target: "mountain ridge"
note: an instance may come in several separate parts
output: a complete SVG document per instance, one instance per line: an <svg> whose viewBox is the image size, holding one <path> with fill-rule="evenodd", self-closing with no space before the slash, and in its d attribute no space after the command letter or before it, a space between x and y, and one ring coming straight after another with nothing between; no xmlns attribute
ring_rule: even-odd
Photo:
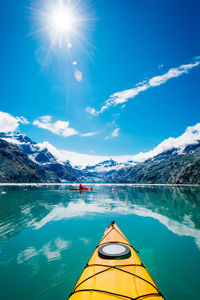
<svg viewBox="0 0 200 300"><path fill-rule="evenodd" d="M20 149L26 155L28 159L41 168L47 174L55 174L55 179L59 182L78 182L82 181L87 182L134 183L191 183L200 184L200 122L194 126L188 127L184 133L179 138L169 138L165 140L152 150L148 152L135 155L109 156L99 156L82 154L63 150L57 150L54 146L47 142L39 143L34 142L28 137L21 133L0 133L0 139ZM52 175L50 178L46 178L47 182L52 182Z"/></svg>
<svg viewBox="0 0 200 300"><path fill-rule="evenodd" d="M123 168L117 171L112 171L106 174L106 182L136 183L147 183L152 184L156 183L167 184L200 184L200 141L198 145L191 145L186 147L182 153L180 153L174 148L149 159L144 162L132 167Z"/></svg>
<svg viewBox="0 0 200 300"><path fill-rule="evenodd" d="M47 182L55 182L59 183L60 182L59 178L54 174L56 173L49 171L51 170L46 170L29 159L25 153L17 146L0 139L0 182L5 182L22 183L26 182L28 183L35 182L39 183L40 182L44 183Z"/></svg>

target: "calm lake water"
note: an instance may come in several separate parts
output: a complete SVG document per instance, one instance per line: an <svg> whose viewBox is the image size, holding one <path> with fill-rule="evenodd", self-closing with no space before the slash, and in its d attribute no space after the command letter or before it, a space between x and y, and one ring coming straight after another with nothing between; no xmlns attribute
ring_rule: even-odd
<svg viewBox="0 0 200 300"><path fill-rule="evenodd" d="M106 185L95 185L93 192L78 193L69 191L70 186L0 186L0 281L1 285L0 296L2 300L34 300L38 299L47 300L66 300L82 270L102 236L106 227L114 220L135 248L139 250L141 254L139 255L167 300L180 300L200 299L200 286L199 282L200 276L200 188L190 187L181 187Z"/></svg>

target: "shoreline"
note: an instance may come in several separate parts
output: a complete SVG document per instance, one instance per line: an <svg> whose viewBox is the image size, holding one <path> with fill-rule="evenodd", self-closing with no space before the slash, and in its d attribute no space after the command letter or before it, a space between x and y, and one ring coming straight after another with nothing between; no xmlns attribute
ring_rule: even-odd
<svg viewBox="0 0 200 300"><path fill-rule="evenodd" d="M173 184L155 183L83 183L84 185L89 186L130 186L157 186L176 187L200 187L200 185L198 184ZM80 183L0 183L0 186L76 186Z"/></svg>

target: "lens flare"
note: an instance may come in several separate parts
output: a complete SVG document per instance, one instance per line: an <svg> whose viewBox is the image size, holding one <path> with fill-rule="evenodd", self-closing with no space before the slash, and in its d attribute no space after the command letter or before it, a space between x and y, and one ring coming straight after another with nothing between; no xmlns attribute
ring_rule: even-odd
<svg viewBox="0 0 200 300"><path fill-rule="evenodd" d="M89 57L92 52L87 48L95 48L90 41L89 43L88 37L89 31L93 31L93 26L96 19L94 11L90 3L90 0L48 0L42 1L38 0L30 8L32 20L36 19L32 24L34 29L29 35L37 35L40 43L39 50L37 50L37 55L39 63L43 66L47 66L56 58L62 59L62 63L66 64L70 63L71 68L66 69L71 71L74 77L79 82L83 80L83 75L81 71L77 69L77 62L81 67L80 60L80 53L86 53ZM42 48L42 57L40 54L41 50ZM63 70L65 68L59 68Z"/></svg>

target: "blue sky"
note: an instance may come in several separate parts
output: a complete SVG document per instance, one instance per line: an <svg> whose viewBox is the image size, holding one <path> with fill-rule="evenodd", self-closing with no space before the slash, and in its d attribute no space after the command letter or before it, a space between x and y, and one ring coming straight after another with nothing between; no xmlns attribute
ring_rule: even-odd
<svg viewBox="0 0 200 300"><path fill-rule="evenodd" d="M1 66L0 111L6 112L15 117L24 116L30 124L20 124L19 129L37 142L48 141L58 148L90 154L107 155L135 154L141 151L148 151L165 139L171 136L176 137L182 134L188 126L192 126L199 122L200 101L199 103L200 87L199 82L200 68L199 64L200 46L199 30L200 26L200 2L196 0L187 1L134 0L126 0L71 1L72 5L79 3L74 10L81 21L77 28L78 34L70 32L69 39L72 47L63 39L62 46L56 41L47 56L51 42L52 30L39 30L47 23L43 12L50 13L50 8L58 6L59 0L52 1L2 0L0 13L1 33L1 49L0 62ZM99 112L105 104L115 93L128 91L138 94L132 95L116 106L119 97L115 97L110 106L101 113L90 113L92 108L94 112ZM155 84L138 93L136 89L139 83L141 88L156 80Z"/></svg>

